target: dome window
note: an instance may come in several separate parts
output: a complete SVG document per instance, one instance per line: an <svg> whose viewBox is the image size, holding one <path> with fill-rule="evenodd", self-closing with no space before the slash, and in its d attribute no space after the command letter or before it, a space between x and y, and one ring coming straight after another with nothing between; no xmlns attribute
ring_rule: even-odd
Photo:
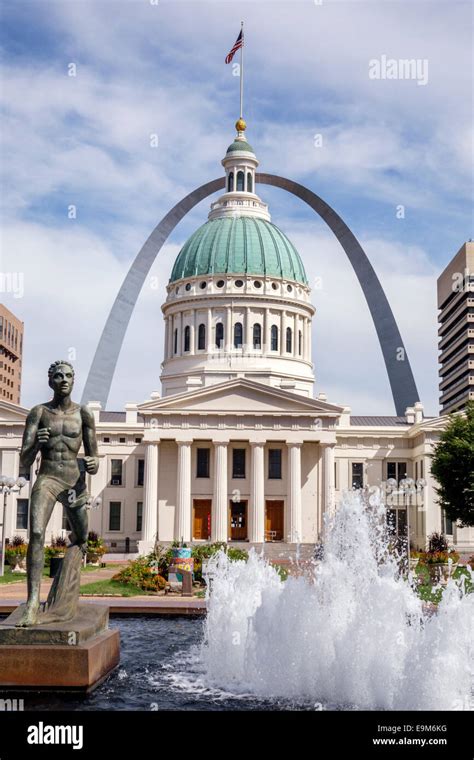
<svg viewBox="0 0 474 760"><path fill-rule="evenodd" d="M258 281L254 281L254 287L257 288L261 288L262 286L262 282L257 280Z"/></svg>
<svg viewBox="0 0 474 760"><path fill-rule="evenodd" d="M243 328L242 323L238 322L234 325L234 347L236 348L240 348L242 347L243 337Z"/></svg>
<svg viewBox="0 0 474 760"><path fill-rule="evenodd" d="M271 350L274 351L278 351L278 329L277 325L272 325L271 330Z"/></svg>
<svg viewBox="0 0 474 760"><path fill-rule="evenodd" d="M189 352L190 350L190 327L186 325L184 332L184 352Z"/></svg>
<svg viewBox="0 0 474 760"><path fill-rule="evenodd" d="M204 281L203 280L200 284L200 288L203 289L205 289L207 287L207 283Z"/></svg>
<svg viewBox="0 0 474 760"><path fill-rule="evenodd" d="M224 280L218 280L216 284L216 287L219 288L223 288L225 284Z"/></svg>
<svg viewBox="0 0 474 760"><path fill-rule="evenodd" d="M256 349L261 349L261 325L257 323L253 325L253 348Z"/></svg>
<svg viewBox="0 0 474 760"><path fill-rule="evenodd" d="M292 331L290 327L287 327L286 332L286 352L288 353L292 353Z"/></svg>
<svg viewBox="0 0 474 760"><path fill-rule="evenodd" d="M244 172L240 170L237 174L237 183L236 187L237 191L244 191Z"/></svg>
<svg viewBox="0 0 474 760"><path fill-rule="evenodd" d="M235 287L239 288L243 287L243 281L239 279L235 281Z"/></svg>
<svg viewBox="0 0 474 760"><path fill-rule="evenodd" d="M223 323L218 323L216 326L216 347L220 349L223 345L224 337L224 328Z"/></svg>
<svg viewBox="0 0 474 760"><path fill-rule="evenodd" d="M198 328L198 350L205 350L206 330L205 324L201 323Z"/></svg>
<svg viewBox="0 0 474 760"><path fill-rule="evenodd" d="M272 282L272 289L274 290L278 290L278 284L274 282Z"/></svg>
<svg viewBox="0 0 474 760"><path fill-rule="evenodd" d="M234 188L234 173L232 172L230 172L228 178L228 192L232 192Z"/></svg>
<svg viewBox="0 0 474 760"><path fill-rule="evenodd" d="M179 294L179 287L176 287L175 290L176 295Z"/></svg>
<svg viewBox="0 0 474 760"><path fill-rule="evenodd" d="M293 290L293 289L292 285L288 284L287 286L287 290L288 292L292 292Z"/></svg>
<svg viewBox="0 0 474 760"><path fill-rule="evenodd" d="M187 283L185 287L186 291L190 291L191 287L191 283Z"/></svg>
<svg viewBox="0 0 474 760"><path fill-rule="evenodd" d="M251 172L248 172L247 175L247 192L252 193L253 191L253 180Z"/></svg>

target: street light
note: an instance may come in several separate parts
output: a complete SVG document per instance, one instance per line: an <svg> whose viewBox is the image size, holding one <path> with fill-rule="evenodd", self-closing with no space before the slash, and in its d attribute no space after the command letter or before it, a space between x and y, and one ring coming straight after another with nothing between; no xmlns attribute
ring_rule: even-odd
<svg viewBox="0 0 474 760"><path fill-rule="evenodd" d="M3 508L2 519L0 525L0 552L1 556L0 561L0 577L4 577L5 544L5 525L7 501L7 497L12 493L19 493L26 484L27 483L27 479L21 476L17 479L4 475L0 475L0 491L3 495Z"/></svg>

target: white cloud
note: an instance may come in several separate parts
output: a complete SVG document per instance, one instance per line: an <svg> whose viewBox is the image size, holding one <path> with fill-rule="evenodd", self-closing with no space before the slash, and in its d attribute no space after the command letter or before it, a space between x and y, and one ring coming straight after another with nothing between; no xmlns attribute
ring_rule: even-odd
<svg viewBox="0 0 474 760"><path fill-rule="evenodd" d="M381 234L373 219L372 200L444 213L464 238L463 202L470 197L471 134L468 3L453 4L414 2L249 3L175 2L102 2L57 2L28 6L33 18L56 35L51 56L30 54L13 58L3 70L3 162L7 177L5 194L4 269L24 269L26 293L22 302L9 304L26 322L24 402L36 402L47 362L72 345L78 349L78 387L83 382L105 320L128 266L153 227L174 203L193 188L221 173L220 158L231 137L239 84L222 61L244 16L246 23L246 107L250 139L262 161L261 170L329 185L334 206L341 191L367 203L367 214L358 232L388 295L407 346L422 397L431 413L437 410L435 266L430 259L421 233L409 247ZM309 215L303 227L291 219L278 222L300 249L311 277L320 272L328 286L316 292L315 357L318 384L333 400L351 404L357 412L391 412L390 393L381 354L365 301L343 252L330 234L322 234ZM162 351L160 306L165 293L145 286L129 328L118 366L109 406L120 407L127 399L141 400L157 385ZM430 77L426 88L409 81L371 81L368 77L368 59L382 55L428 58ZM204 222L207 202L179 227L153 267L163 285L190 221ZM66 222L66 209L72 203L78 206L77 222ZM77 62L77 77L67 77L67 63ZM313 147L314 133L323 134L323 148ZM150 148L150 133L159 135L159 149Z"/></svg>

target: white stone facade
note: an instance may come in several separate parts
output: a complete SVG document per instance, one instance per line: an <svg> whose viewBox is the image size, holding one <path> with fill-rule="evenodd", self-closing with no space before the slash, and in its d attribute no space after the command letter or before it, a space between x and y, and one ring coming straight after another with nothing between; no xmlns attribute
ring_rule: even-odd
<svg viewBox="0 0 474 760"><path fill-rule="evenodd" d="M432 531L446 529L429 471L429 455L447 419L441 417L416 421L397 418L351 418L347 409L240 378L214 386L163 399L155 398L125 412L102 412L95 406L101 463L97 475L88 477L90 494L103 500L99 508L91 508L90 527L104 537L113 550L124 551L128 537L132 552L139 541L142 552L150 548L156 536L161 543L176 540L234 540L258 544L265 540L314 543L323 535L323 514L336 508L342 493L361 475L363 486L380 486L393 472L394 463L411 478L423 478L428 482L409 510L410 537L421 548ZM0 472L17 476L22 432L27 410L4 402L0 403ZM29 497L29 484L20 493L7 497L5 536L27 535L18 501ZM474 530L452 527L452 542L464 552L474 550ZM47 532L46 541L63 531L62 508L57 504ZM198 477L198 449L209 450L209 470L204 477ZM244 467L235 478L234 449L244 450ZM275 450L281 451L281 474L276 467L270 474L270 458ZM112 460L122 462L120 485L114 477ZM243 526L231 527L240 517L231 512L236 503L243 514ZM406 514L406 506L401 496L398 512ZM34 481L34 466L30 483Z"/></svg>

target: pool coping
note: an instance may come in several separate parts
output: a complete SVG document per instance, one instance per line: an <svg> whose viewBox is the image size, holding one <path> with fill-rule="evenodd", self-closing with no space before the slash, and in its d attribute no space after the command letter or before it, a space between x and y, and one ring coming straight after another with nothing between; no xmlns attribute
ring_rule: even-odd
<svg viewBox="0 0 474 760"><path fill-rule="evenodd" d="M171 615L178 616L201 616L206 614L206 601L201 598L179 598L169 599L161 597L151 599L147 597L119 597L115 598L107 597L92 597L81 596L81 603L107 605L111 615L160 615L167 616ZM10 614L23 600L8 600L2 599L0 603L0 615Z"/></svg>

